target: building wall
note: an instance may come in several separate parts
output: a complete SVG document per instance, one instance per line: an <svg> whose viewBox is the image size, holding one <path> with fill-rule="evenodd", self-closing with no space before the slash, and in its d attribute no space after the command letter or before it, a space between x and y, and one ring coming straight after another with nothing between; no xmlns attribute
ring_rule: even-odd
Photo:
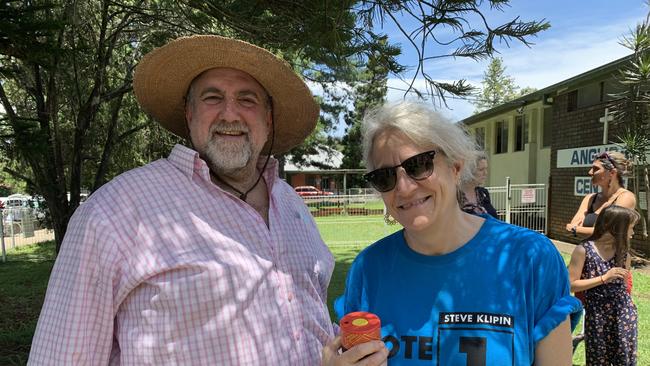
<svg viewBox="0 0 650 366"><path fill-rule="evenodd" d="M512 184L518 184L529 183L528 180L530 165L529 167L528 155L529 151L523 151L499 154L492 155L490 162L491 166L490 171L490 185L497 186L501 186L505 185L506 177L510 177Z"/></svg>
<svg viewBox="0 0 650 366"><path fill-rule="evenodd" d="M516 132L515 119L518 114L514 105L511 110L483 121L472 124L469 128L470 132L475 133L477 129L483 128L485 132L485 147L489 160L489 174L486 184L488 186L505 186L506 177L510 177L513 184L536 183L547 183L549 174L550 147L542 147L543 126L542 101L533 103L524 107L522 112L528 123L528 142L523 151L515 151L516 139ZM496 154L496 126L499 121L505 121L508 125L508 151Z"/></svg>

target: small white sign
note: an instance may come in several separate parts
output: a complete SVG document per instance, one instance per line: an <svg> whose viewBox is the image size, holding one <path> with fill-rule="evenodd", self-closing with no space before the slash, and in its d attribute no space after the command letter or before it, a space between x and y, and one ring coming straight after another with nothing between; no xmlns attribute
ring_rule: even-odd
<svg viewBox="0 0 650 366"><path fill-rule="evenodd" d="M536 189L532 188L525 188L527 189L522 189L521 194L521 203L535 203L536 201Z"/></svg>

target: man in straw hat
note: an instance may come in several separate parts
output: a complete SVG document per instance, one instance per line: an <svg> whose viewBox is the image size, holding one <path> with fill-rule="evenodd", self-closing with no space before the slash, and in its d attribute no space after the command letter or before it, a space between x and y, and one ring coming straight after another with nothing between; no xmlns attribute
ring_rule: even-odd
<svg viewBox="0 0 650 366"><path fill-rule="evenodd" d="M215 36L197 36L178 39L146 55L135 70L134 92L142 108L170 131L189 140L193 149L177 145L168 157L121 175L97 191L74 213L53 271L31 350L29 364L140 365L146 364L211 365L294 365L353 364L368 354L372 365L386 361L387 352L382 342L377 341L355 347L340 356L336 351L341 341L332 341L334 330L325 304L327 289L334 263L332 255L322 241L310 213L291 187L279 179L273 153L283 153L301 142L314 128L320 111L306 85L282 60L265 50L241 41Z"/></svg>

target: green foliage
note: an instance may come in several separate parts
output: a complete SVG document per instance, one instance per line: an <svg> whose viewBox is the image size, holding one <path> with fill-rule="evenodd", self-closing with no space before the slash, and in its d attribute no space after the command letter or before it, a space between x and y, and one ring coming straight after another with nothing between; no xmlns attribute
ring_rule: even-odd
<svg viewBox="0 0 650 366"><path fill-rule="evenodd" d="M146 0L139 2L125 2L40 0L28 2L11 0L0 5L0 60L0 102L6 112L0 121L0 150L10 162L4 169L46 199L52 213L56 241L61 242L70 216L78 205L82 189L94 190L119 173L163 155L178 139L168 135L141 112L131 93L132 72L136 63L144 54L178 36L193 34L218 34L240 38L267 48L283 57L311 83L323 88L323 113L317 132L294 156L314 150L312 144L336 145L339 141L326 137L356 97L337 94L341 85L353 85L360 80L366 82L375 76L361 76L359 69L373 58L381 78L389 73L400 75L406 68L396 61L402 49L372 28L375 23L391 22L400 27L400 17L412 17L419 26L413 33L400 29L420 56L415 75L427 79L426 90L415 93L444 97L445 93L467 94L471 89L463 80L449 83L437 82L424 71L423 62L436 57L468 57L474 59L491 56L495 42L515 40L528 44L528 38L548 27L547 22L513 20L497 27L481 22L472 27L464 18L467 14L482 15L481 1L442 1L435 4L423 1L346 1L342 2L299 0L290 2L275 0L268 1L226 0L197 1ZM426 43L447 44L456 50L446 55L430 55ZM490 0L491 9L499 11L508 1ZM453 34L451 41L436 39L436 33ZM361 101L370 95L362 91ZM364 101L356 104L363 110Z"/></svg>
<svg viewBox="0 0 650 366"><path fill-rule="evenodd" d="M618 125L624 132L617 137L617 142L622 145L637 165L632 174L635 195L639 197L640 191L650 192L650 182L647 157L650 152L650 94L650 47L650 11L645 19L634 28L621 40L620 44L634 52L630 62L621 69L617 78L619 83L624 87L622 92L612 95L616 98L609 104L614 120L614 124ZM643 218L642 223L642 230L644 238L648 239L648 232L647 225L650 220L650 211L646 209L645 216L640 207L640 202L637 201L637 209ZM650 194L646 194L646 205L650 205Z"/></svg>
<svg viewBox="0 0 650 366"><path fill-rule="evenodd" d="M475 103L476 107L475 114L497 106L514 99L521 95L517 92L519 88L516 84L514 78L506 74L506 68L503 64L503 59L499 57L494 57L491 61L487 69L484 73L481 90Z"/></svg>
<svg viewBox="0 0 650 366"><path fill-rule="evenodd" d="M372 108L382 104L384 102L387 89L387 79L389 70L381 63L382 54L376 53L369 57L367 64L360 74L359 80L355 85L353 94L354 98L353 110L348 112L345 117L345 121L347 125L346 134L342 141L344 158L341 167L345 169L357 169L364 168L362 146L362 137L361 128L362 120L367 111ZM347 187L364 187L365 183L360 175L351 176ZM384 38L383 42L388 41Z"/></svg>

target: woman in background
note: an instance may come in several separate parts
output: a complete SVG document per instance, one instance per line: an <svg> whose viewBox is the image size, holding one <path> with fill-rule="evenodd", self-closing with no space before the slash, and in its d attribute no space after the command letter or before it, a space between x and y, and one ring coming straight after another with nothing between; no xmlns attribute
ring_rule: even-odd
<svg viewBox="0 0 650 366"><path fill-rule="evenodd" d="M482 214L486 213L498 219L498 215L496 209L492 206L489 193L487 189L483 187L487 178L488 172L488 166L487 155L481 151L476 159L472 174L465 181L462 185L461 207L463 211L474 214Z"/></svg>
<svg viewBox="0 0 650 366"><path fill-rule="evenodd" d="M625 279L629 276L631 263L630 246L629 240L633 234L633 228L640 217L636 211L615 205L611 205L601 210L596 220L593 234L585 241L574 249L569 266L572 291L584 292L585 321L586 363L591 366L608 365L623 366L636 365L637 337L637 310L628 291Z"/></svg>
<svg viewBox="0 0 650 366"><path fill-rule="evenodd" d="M596 156L588 173L591 177L592 181L592 185L600 187L601 192L591 194L584 197L579 208L570 223L566 224L566 230L572 232L574 236L579 236L584 238L592 235L594 231L593 227L596 221L598 215L604 208L614 204L631 209L634 209L636 205L636 199L635 194L624 188L623 177L629 174L632 168L632 163L620 152L608 151L610 152L604 152Z"/></svg>

